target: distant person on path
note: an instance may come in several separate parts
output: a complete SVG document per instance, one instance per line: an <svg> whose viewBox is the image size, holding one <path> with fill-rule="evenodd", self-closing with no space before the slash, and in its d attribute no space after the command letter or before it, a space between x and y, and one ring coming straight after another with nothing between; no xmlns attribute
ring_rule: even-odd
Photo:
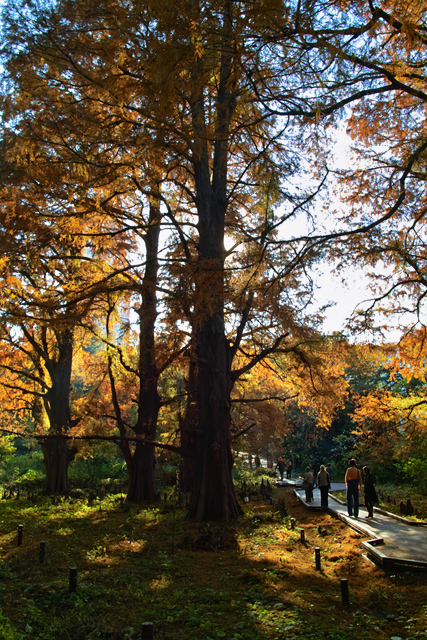
<svg viewBox="0 0 427 640"><path fill-rule="evenodd" d="M367 518L373 518L373 510L374 506L378 501L378 499L374 484L374 477L367 466L363 466L364 480L364 485L365 505L368 512Z"/></svg>
<svg viewBox="0 0 427 640"><path fill-rule="evenodd" d="M279 457L275 469L276 471L278 468L280 475L280 480L283 480L283 476L285 469L285 464L282 457Z"/></svg>
<svg viewBox="0 0 427 640"><path fill-rule="evenodd" d="M259 468L261 465L261 461L259 456L258 453L255 457L255 464L256 468Z"/></svg>
<svg viewBox="0 0 427 640"><path fill-rule="evenodd" d="M313 463L312 467L313 471L314 486L317 486L317 476L320 470L320 465L318 461L316 459Z"/></svg>
<svg viewBox="0 0 427 640"><path fill-rule="evenodd" d="M304 485L306 497L306 502L310 503L312 501L313 497L313 485L314 483L313 474L311 471L310 467L306 467L306 471L305 475L304 480L305 485Z"/></svg>
<svg viewBox="0 0 427 640"><path fill-rule="evenodd" d="M286 462L286 477L287 479L291 479L291 474L293 466L292 462L289 458Z"/></svg>
<svg viewBox="0 0 427 640"><path fill-rule="evenodd" d="M351 518L354 514L355 519L358 517L359 509L359 491L362 485L361 471L357 468L355 459L351 459L349 462L349 466L346 472L345 479L347 490L347 504L348 514Z"/></svg>
<svg viewBox="0 0 427 640"><path fill-rule="evenodd" d="M330 489L330 478L329 474L326 469L325 465L321 465L320 470L317 476L317 483L320 490L321 498L321 507L326 508L328 507L328 493Z"/></svg>

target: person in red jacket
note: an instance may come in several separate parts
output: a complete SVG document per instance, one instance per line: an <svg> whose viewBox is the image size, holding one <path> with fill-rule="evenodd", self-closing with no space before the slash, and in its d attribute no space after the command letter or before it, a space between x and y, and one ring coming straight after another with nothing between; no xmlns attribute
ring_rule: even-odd
<svg viewBox="0 0 427 640"><path fill-rule="evenodd" d="M355 459L351 459L345 477L345 481L347 489L347 503L348 515L357 518L359 511L359 491L362 485L362 479L360 470L357 468Z"/></svg>
<svg viewBox="0 0 427 640"><path fill-rule="evenodd" d="M278 468L280 475L280 479L282 482L285 469L285 464L282 457L279 457L275 469L276 471Z"/></svg>

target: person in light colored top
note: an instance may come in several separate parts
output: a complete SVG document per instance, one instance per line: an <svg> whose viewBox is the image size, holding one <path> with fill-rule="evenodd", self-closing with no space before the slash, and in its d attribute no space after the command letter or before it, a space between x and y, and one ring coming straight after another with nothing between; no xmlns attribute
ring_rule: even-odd
<svg viewBox="0 0 427 640"><path fill-rule="evenodd" d="M322 464L320 467L320 470L317 476L317 485L320 490L321 498L321 505L324 509L328 507L328 495L330 487L330 479L329 474L326 469L325 465Z"/></svg>
<svg viewBox="0 0 427 640"><path fill-rule="evenodd" d="M307 467L304 479L305 486L306 502L311 502L313 498L313 485L314 483L313 474L311 471L310 467Z"/></svg>
<svg viewBox="0 0 427 640"><path fill-rule="evenodd" d="M351 459L345 477L345 481L347 489L347 507L349 517L353 516L357 518L359 513L359 494L362 484L362 479L360 470L357 468L355 459Z"/></svg>

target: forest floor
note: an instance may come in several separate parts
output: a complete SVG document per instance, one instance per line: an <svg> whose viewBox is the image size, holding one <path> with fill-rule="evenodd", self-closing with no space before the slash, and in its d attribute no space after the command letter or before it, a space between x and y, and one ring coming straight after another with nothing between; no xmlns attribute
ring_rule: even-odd
<svg viewBox="0 0 427 640"><path fill-rule="evenodd" d="M275 499L284 498L288 514L284 519L267 501L256 498L245 504L245 514L236 525L199 525L186 521L184 511L171 500L156 507L137 509L126 504L116 495L100 500L61 500L54 504L45 497L36 503L25 500L2 500L0 504L0 640L135 640L141 637L141 623L153 622L155 640L306 640L310 638L340 640L412 639L427 638L427 572L402 571L388 574L365 558L361 544L362 536L329 514L307 511L290 488L273 490ZM341 578L347 578L350 592L350 607L342 605ZM69 593L69 570L72 566L78 569L76 593ZM39 563L40 541L46 541L45 562ZM23 545L17 546L17 527L23 523ZM314 547L320 547L321 569L316 569ZM301 527L305 533L305 542L301 541ZM291 516L295 522L295 530L291 529Z"/></svg>

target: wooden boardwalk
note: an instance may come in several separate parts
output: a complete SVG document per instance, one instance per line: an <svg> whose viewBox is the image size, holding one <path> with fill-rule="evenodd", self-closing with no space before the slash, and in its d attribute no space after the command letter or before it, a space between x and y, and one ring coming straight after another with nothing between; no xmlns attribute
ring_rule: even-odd
<svg viewBox="0 0 427 640"><path fill-rule="evenodd" d="M367 512L365 507L361 505L358 518L348 516L346 504L333 497L333 491L345 489L345 483L332 483L328 511L368 538L368 541L361 542L369 557L381 565L387 570L393 570L400 567L405 568L413 568L427 570L427 521L419 522L403 518L374 507L374 518L366 519ZM313 493L313 501L308 504L305 500L305 494L298 481L285 482L288 486L293 483L295 493L308 509L321 510L320 501L320 490L314 489Z"/></svg>

